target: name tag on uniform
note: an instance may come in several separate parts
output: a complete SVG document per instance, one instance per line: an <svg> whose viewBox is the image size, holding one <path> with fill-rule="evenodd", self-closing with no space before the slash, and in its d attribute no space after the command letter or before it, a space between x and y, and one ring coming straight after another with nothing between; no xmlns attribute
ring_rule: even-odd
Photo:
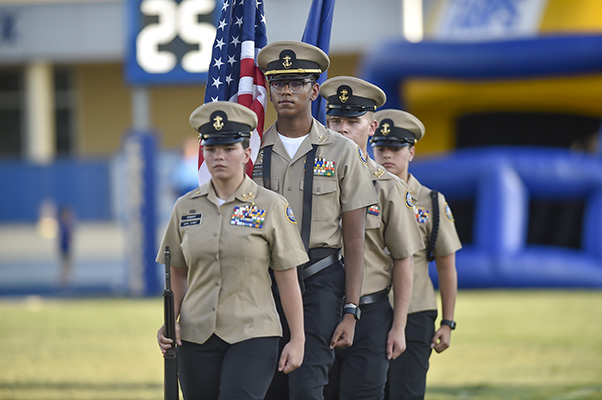
<svg viewBox="0 0 602 400"><path fill-rule="evenodd" d="M265 219L266 211L261 209L259 209L255 206L245 205L247 206L239 206L235 207L231 220L232 225L252 227L255 228L262 228Z"/></svg>
<svg viewBox="0 0 602 400"><path fill-rule="evenodd" d="M315 158L314 171L314 176L334 176L335 162L330 160L326 160L321 155Z"/></svg>
<svg viewBox="0 0 602 400"><path fill-rule="evenodd" d="M182 227L201 224L200 223L202 218L202 214L189 214L181 217L181 222L180 226Z"/></svg>

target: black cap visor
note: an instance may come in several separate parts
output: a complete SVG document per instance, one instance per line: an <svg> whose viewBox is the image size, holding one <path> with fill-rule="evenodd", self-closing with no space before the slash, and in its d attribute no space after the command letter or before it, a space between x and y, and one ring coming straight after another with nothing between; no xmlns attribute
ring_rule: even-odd
<svg viewBox="0 0 602 400"><path fill-rule="evenodd" d="M370 141L371 143L371 147L405 147L411 144L413 145L416 140L409 138L385 137L373 137Z"/></svg>

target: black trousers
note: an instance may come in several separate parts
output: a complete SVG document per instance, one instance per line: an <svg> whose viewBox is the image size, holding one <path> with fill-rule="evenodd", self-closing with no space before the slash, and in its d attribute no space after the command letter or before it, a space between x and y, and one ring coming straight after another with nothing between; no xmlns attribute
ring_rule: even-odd
<svg viewBox="0 0 602 400"><path fill-rule="evenodd" d="M302 366L287 375L276 371L275 375L265 400L322 400L324 388L328 382L328 373L334 361L334 351L329 349L330 341L335 329L341 319L344 293L345 276L341 261L306 279L304 283L305 287L303 295L305 336L306 342L304 360ZM281 348L288 342L290 335L282 310L279 297L275 295L278 310L281 317L284 333L281 343Z"/></svg>
<svg viewBox="0 0 602 400"><path fill-rule="evenodd" d="M268 388L278 361L278 337L266 337L254 338L233 344L226 343L216 335L212 335L204 344L182 341L182 346L177 347L177 355L179 378L184 399L193 400L209 399L230 400L262 400Z"/></svg>
<svg viewBox="0 0 602 400"><path fill-rule="evenodd" d="M408 314L406 329L406 350L396 359L390 362L388 378L388 399L393 400L409 400L424 399L426 386L426 379L431 351L430 344L435 332L435 322L437 315L437 310L426 311Z"/></svg>
<svg viewBox="0 0 602 400"><path fill-rule="evenodd" d="M389 365L386 352L388 333L391 327L393 316L393 310L387 298L374 303L361 306L361 318L356 324L354 340L353 345L349 348L335 350L335 362L330 373L329 383L325 390L325 399L330 400L383 400Z"/></svg>

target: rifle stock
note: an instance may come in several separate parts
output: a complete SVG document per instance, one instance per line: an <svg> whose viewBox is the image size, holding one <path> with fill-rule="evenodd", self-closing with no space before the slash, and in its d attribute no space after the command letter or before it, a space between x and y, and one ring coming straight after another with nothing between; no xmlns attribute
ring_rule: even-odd
<svg viewBox="0 0 602 400"><path fill-rule="evenodd" d="M174 305L174 296L171 287L170 267L171 263L171 259L169 247L167 245L164 252L165 260L165 287L163 292L164 302L164 324L165 336L173 341L172 347L165 352L164 357L164 400L179 400L179 394L178 377L177 364L175 320Z"/></svg>

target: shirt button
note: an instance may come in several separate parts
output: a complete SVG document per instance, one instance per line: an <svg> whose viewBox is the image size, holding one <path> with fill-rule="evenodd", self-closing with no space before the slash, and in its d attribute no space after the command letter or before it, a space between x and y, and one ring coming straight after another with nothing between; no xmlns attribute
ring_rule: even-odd
<svg viewBox="0 0 602 400"><path fill-rule="evenodd" d="M217 309L214 307L212 307L212 311L215 311Z"/></svg>
<svg viewBox="0 0 602 400"><path fill-rule="evenodd" d="M216 237L217 235L217 233L215 233L214 232L213 237Z"/></svg>
<svg viewBox="0 0 602 400"><path fill-rule="evenodd" d="M316 192L320 192L320 188L316 188Z"/></svg>
<svg viewBox="0 0 602 400"><path fill-rule="evenodd" d="M219 282L215 282L216 286L220 286L220 283Z"/></svg>
<svg viewBox="0 0 602 400"><path fill-rule="evenodd" d="M287 190L287 191L291 192L289 191L292 191L292 187L288 187Z"/></svg>

